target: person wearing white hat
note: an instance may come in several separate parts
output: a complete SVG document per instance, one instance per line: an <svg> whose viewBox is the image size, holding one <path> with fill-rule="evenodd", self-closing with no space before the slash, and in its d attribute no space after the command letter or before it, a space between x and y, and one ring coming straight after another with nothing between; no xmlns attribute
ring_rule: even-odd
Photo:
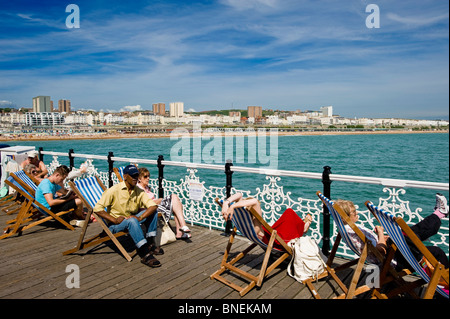
<svg viewBox="0 0 450 319"><path fill-rule="evenodd" d="M39 178L43 178L47 177L48 173L48 170L46 166L43 162L43 161L39 160L38 155L39 155L38 151L33 150L35 151L31 151L27 152L27 157L20 165L22 169L24 169L26 165L31 164L35 165L37 168L37 177Z"/></svg>

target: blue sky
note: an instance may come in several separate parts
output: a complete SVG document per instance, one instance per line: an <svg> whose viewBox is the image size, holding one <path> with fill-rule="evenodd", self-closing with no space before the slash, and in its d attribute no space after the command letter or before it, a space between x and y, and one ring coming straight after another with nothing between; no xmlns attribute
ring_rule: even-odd
<svg viewBox="0 0 450 319"><path fill-rule="evenodd" d="M449 2L441 0L400 1L366 0L270 0L134 1L101 0L83 1L14 1L1 1L0 8L0 106L31 107L32 96L50 95L53 101L70 98L73 109L118 110L151 109L151 103L184 101L185 110L230 109L258 105L265 109L304 110L317 110L322 106L333 105L335 114L350 117L387 117L449 119ZM80 28L66 28L66 5L77 4L80 10ZM380 11L380 28L366 28L366 6L376 4Z"/></svg>

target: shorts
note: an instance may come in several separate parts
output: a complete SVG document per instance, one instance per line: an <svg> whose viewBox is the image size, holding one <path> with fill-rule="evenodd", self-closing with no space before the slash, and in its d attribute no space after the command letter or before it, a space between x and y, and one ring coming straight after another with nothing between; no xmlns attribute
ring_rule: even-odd
<svg viewBox="0 0 450 319"><path fill-rule="evenodd" d="M172 209L172 199L171 201L172 195L168 195L167 197L163 198L160 204L158 205L157 212L162 214L162 215L167 223L168 222L171 216L173 210Z"/></svg>
<svg viewBox="0 0 450 319"><path fill-rule="evenodd" d="M60 212L67 211L71 209L76 209L77 207L75 200L76 199L72 199L70 200L65 202L51 207L51 212L55 213L55 214ZM66 214L65 216L67 216Z"/></svg>

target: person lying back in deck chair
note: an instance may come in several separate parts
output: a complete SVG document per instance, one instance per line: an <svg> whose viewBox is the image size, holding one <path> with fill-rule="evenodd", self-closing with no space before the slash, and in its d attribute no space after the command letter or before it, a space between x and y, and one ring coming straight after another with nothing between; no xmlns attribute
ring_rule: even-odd
<svg viewBox="0 0 450 319"><path fill-rule="evenodd" d="M441 224L441 219L448 216L448 208L446 199L442 194L438 193L436 195L436 204L434 208L434 212L429 215L416 224L410 227L421 241L425 241L439 231ZM384 228L381 226L375 226L375 232L362 226L358 226L364 233L368 239L372 241L373 246L375 247L384 255L386 254L388 245L390 245L390 238L384 235ZM358 213L353 202L341 199L334 202L339 205L354 223L358 221ZM449 267L449 260L444 251L440 248L436 246L426 246L434 257L447 268ZM400 252L397 250L394 256L394 262L398 270L411 267ZM350 227L346 226L351 239L357 248L362 249L361 241L358 236L350 236L353 232ZM410 244L409 239L405 238L408 244L417 261L421 261L422 255L414 245ZM368 258L369 260L373 257L369 254Z"/></svg>
<svg viewBox="0 0 450 319"><path fill-rule="evenodd" d="M306 216L304 221L297 215L295 211L290 208L289 207L271 227L278 232L279 236L287 243L291 240L300 237L307 232L312 221L311 214ZM249 209L254 209L262 217L262 212L260 204L258 200L253 198L242 199L242 193L236 193L223 202L222 209L222 215L225 220L231 220L231 218L235 208L246 207ZM256 218L253 218L253 225L258 236L264 243L268 244L270 239L270 234ZM281 249L281 245L275 241L274 246Z"/></svg>
<svg viewBox="0 0 450 319"><path fill-rule="evenodd" d="M140 188L136 186L139 174L138 169L133 165L129 165L124 168L123 174L124 180L108 189L103 193L101 198L94 207L94 212L108 223L108 226L112 233L117 233L123 231L128 231L136 246L138 255L141 257L141 262L146 265L153 268L161 266L161 264L154 256L154 254L163 254L162 250L160 250L147 239L152 232L156 230L157 212L157 204L147 196L147 194ZM140 224L145 226L147 230L145 236ZM145 208L145 210L140 209Z"/></svg>

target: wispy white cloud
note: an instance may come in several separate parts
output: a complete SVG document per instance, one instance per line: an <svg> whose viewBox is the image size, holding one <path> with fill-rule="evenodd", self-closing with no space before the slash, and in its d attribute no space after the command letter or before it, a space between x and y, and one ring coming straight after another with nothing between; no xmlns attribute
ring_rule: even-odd
<svg viewBox="0 0 450 319"><path fill-rule="evenodd" d="M248 10L262 10L275 9L279 3L281 1L277 0L221 0L220 2L233 8L239 11Z"/></svg>
<svg viewBox="0 0 450 319"><path fill-rule="evenodd" d="M410 26L417 27L421 27L429 25L432 25L436 23L443 22L449 19L449 15L448 12L443 14L440 14L436 16L400 16L399 14L388 12L386 15L387 18L395 22L397 22Z"/></svg>
<svg viewBox="0 0 450 319"><path fill-rule="evenodd" d="M185 108L228 107L232 104L244 107L251 104L298 108L332 105L343 115L365 115L381 106L410 113L411 106L433 100L437 108L448 114L448 72L443 71L448 65L448 4L436 1L405 3L380 0L381 28L376 30L365 28L365 1L342 2L338 6L334 1L288 0L219 0L215 2L173 5L166 3L148 5L130 12L114 11L109 3L95 9L90 2L80 2L81 28L69 30L64 25L65 12L53 20L50 15L42 16L30 10L15 14L17 26L25 30L14 36L0 37L0 99L13 101L18 105L29 105L33 96L45 94L70 98L74 107L109 108L122 109L124 105L146 109L155 101L169 102L177 100L185 101ZM36 25L47 26L46 30L38 31Z"/></svg>
<svg viewBox="0 0 450 319"><path fill-rule="evenodd" d="M128 112L141 111L142 109L141 105L137 105L133 106L126 106L121 108L120 110L121 112L128 111Z"/></svg>

